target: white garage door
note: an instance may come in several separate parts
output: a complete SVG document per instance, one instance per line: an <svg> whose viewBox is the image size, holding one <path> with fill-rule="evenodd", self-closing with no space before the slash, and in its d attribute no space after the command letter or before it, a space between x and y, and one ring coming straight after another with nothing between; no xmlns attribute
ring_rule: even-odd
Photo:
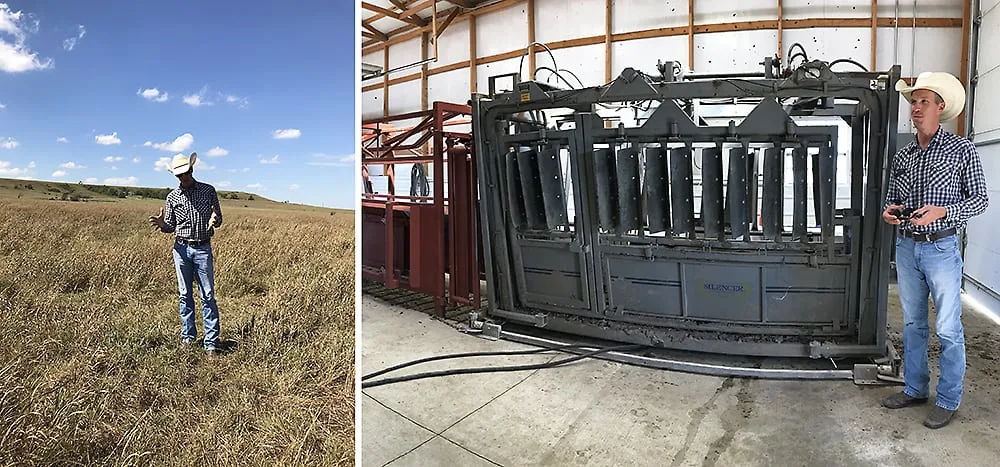
<svg viewBox="0 0 1000 467"><path fill-rule="evenodd" d="M994 315L1000 316L1000 244L995 240L1000 226L1000 111L997 107L1000 90L1000 48L995 47L1000 41L1000 0L981 0L979 9L982 19L978 32L976 52L973 57L975 82L970 87L970 91L974 92L972 109L971 136L978 148L986 173L989 190L990 206L984 214L971 220L967 232L967 244L965 254L965 289L969 296L989 308Z"/></svg>

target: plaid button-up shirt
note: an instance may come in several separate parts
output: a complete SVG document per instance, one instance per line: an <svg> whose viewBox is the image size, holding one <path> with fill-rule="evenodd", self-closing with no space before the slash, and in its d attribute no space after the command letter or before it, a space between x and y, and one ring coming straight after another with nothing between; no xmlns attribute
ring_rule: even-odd
<svg viewBox="0 0 1000 467"><path fill-rule="evenodd" d="M216 221L213 227L219 227L222 223L222 213L216 191L211 185L195 181L194 185L188 189L179 187L171 191L166 198L163 232L167 233L174 232L176 237L188 240L203 241L209 239L215 231L209 227L209 222L214 208L216 215Z"/></svg>
<svg viewBox="0 0 1000 467"><path fill-rule="evenodd" d="M965 228L969 219L984 212L988 205L987 184L980 157L974 144L968 140L939 128L926 149L922 149L916 140L898 151L893 162L885 207L891 204L900 204L907 208L918 209L927 205L946 207L947 215L926 226L916 226L908 222L901 223L898 228L915 233L932 233L953 227L959 229Z"/></svg>

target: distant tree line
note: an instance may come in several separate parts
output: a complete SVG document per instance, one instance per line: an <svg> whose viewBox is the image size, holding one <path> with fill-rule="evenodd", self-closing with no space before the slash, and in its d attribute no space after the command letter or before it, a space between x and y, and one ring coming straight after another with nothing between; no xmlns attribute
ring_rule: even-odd
<svg viewBox="0 0 1000 467"><path fill-rule="evenodd" d="M59 198L50 198L75 201L84 200L93 198L90 192L110 197L118 198L139 197L155 199L165 199L173 188L156 188L124 187L86 184L81 182L75 185L64 183L42 183L45 194L53 193ZM246 199L251 201L255 200L254 195L248 195L244 198L239 192L218 191L220 198L234 200ZM14 190L35 190L36 186L32 183L14 184ZM80 193L81 187L90 193Z"/></svg>
<svg viewBox="0 0 1000 467"><path fill-rule="evenodd" d="M121 187L98 185L83 185L87 190L107 196L118 198L126 198L130 196L140 196L145 198L162 199L166 199L167 194L172 190L164 188L149 188L127 187Z"/></svg>

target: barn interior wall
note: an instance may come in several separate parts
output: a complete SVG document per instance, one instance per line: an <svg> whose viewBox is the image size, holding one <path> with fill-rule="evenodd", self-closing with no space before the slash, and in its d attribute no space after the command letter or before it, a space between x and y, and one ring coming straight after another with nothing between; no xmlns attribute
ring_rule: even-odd
<svg viewBox="0 0 1000 467"><path fill-rule="evenodd" d="M611 77L617 76L626 66L655 73L657 60L672 60L698 72L758 71L763 57L778 54L777 0L694 0L693 68L689 62L688 44L689 2L681 0L619 0L611 2ZM912 77L924 71L938 70L960 75L962 0L922 0L914 13L913 2L878 2L878 18L893 20L899 17L900 27L877 27L875 54L876 69L885 70L895 63L901 65L903 76ZM556 68L573 72L565 77L573 86L605 84L605 33L607 29L607 0L533 0L534 39L540 43L572 46L536 53L536 71L539 67ZM846 57L868 66L872 63L871 2L867 0L834 1L782 0L782 57L792 43L802 44L811 59L833 60ZM528 46L528 1L521 1L501 10L475 16L476 92L487 93L489 76L519 71L528 76L530 57L507 59L502 54L515 54ZM428 65L428 101L467 102L471 93L470 52L470 20L461 17L448 26L438 40L438 59ZM420 70L418 66L389 76L388 100L390 113L422 110ZM362 111L363 119L385 115L383 78L363 82ZM422 60L420 36L388 46L390 69ZM743 22L772 22L761 29L712 32L698 32L700 26ZM798 28L796 22L816 20L866 20L867 26L834 26ZM955 18L956 26L910 26L914 16L919 19ZM367 48L362 60L367 63L383 65L385 51ZM569 86L546 69L536 72L536 79ZM683 28L672 35L657 37L656 29ZM905 118L899 124L899 132L913 131ZM645 32L634 40L628 33ZM949 130L957 131L953 121ZM902 116L907 109L901 104ZM850 64L839 64L847 70Z"/></svg>

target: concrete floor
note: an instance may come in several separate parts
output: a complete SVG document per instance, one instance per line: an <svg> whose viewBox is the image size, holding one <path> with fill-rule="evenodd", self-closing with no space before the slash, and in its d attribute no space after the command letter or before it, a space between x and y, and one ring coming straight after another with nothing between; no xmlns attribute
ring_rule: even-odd
<svg viewBox="0 0 1000 467"><path fill-rule="evenodd" d="M996 379L1000 356L1000 327L967 309L964 317L969 367L963 404L953 424L934 432L920 425L930 406L891 411L879 406L881 398L899 390L899 386L861 387L847 381L792 382L725 378L677 373L597 360L584 360L565 367L531 371L449 376L388 385L362 390L362 465L424 466L531 465L851 465L908 466L931 465L995 466L1000 455L1000 407ZM362 301L362 374L426 356L459 352L528 349L532 347L508 342L495 342L463 334L421 312L394 306L366 295ZM542 355L475 358L449 362L436 362L402 370L389 376L458 367L536 363L565 356L552 353ZM898 299L892 290L889 321L899 327Z"/></svg>

